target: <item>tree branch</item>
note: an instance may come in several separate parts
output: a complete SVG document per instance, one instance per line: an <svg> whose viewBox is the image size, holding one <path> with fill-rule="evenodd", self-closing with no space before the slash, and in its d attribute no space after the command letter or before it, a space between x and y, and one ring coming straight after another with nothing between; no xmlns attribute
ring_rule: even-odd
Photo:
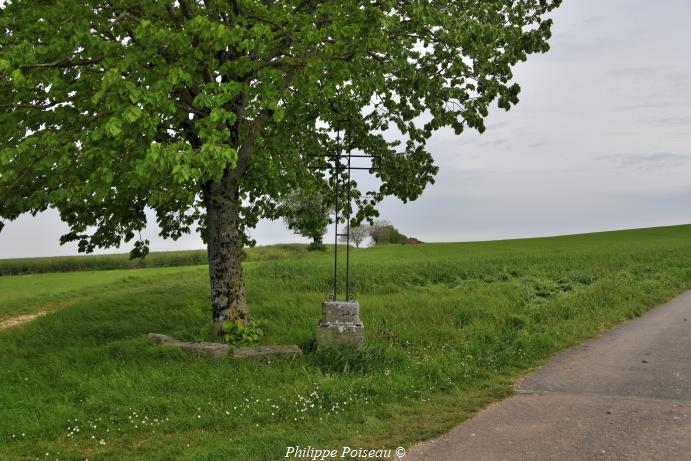
<svg viewBox="0 0 691 461"><path fill-rule="evenodd" d="M188 19L193 19L194 15L187 0L179 0L179 3L184 16Z"/></svg>
<svg viewBox="0 0 691 461"><path fill-rule="evenodd" d="M68 57L60 60L48 63L26 64L20 66L21 69L44 68L66 68L75 67L93 64L101 62L102 58L96 59L84 59L76 61L68 61Z"/></svg>

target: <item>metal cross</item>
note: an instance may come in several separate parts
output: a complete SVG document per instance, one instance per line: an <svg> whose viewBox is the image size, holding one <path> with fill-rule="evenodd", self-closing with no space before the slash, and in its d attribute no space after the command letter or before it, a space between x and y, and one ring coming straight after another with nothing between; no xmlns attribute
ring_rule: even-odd
<svg viewBox="0 0 691 461"><path fill-rule="evenodd" d="M352 155L351 136L352 120L344 120L336 122L336 151L334 155L327 154L320 157L327 161L326 165L310 167L310 169L329 169L332 173L332 180L334 184L334 261L333 284L333 300L337 300L338 284L338 237L346 237L345 301L350 300L350 273L349 268L350 254L351 190L351 176L352 170L373 170L377 168L353 167L351 163L353 158L365 158L374 159L372 155ZM339 200L340 172L347 171L346 194L347 206L345 206L346 216L346 233L339 233L338 226L340 218ZM348 128L344 136L345 150L345 156L343 152L343 145L341 137L341 124L346 124ZM328 162L333 159L333 166Z"/></svg>

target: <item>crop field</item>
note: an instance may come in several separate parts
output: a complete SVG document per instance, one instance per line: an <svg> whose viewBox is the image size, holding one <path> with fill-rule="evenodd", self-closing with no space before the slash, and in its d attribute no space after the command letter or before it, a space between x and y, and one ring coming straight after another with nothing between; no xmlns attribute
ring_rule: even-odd
<svg viewBox="0 0 691 461"><path fill-rule="evenodd" d="M265 332L262 344L300 344L303 357L265 361L227 359L216 361L193 359L183 353L148 342L144 335L152 331L186 339L204 339L210 326L208 271L204 265L0 276L0 320L40 311L49 313L23 325L0 331L0 460L282 460L288 446L394 448L442 433L489 403L510 394L512 381L554 354L640 314L691 286L691 225L512 241L383 246L351 251L351 269L365 327L366 345L359 349L315 350L314 339L322 302L328 294L333 260L328 253L308 253L302 249L272 250L271 257L260 257L262 249L251 250L244 265L250 310Z"/></svg>

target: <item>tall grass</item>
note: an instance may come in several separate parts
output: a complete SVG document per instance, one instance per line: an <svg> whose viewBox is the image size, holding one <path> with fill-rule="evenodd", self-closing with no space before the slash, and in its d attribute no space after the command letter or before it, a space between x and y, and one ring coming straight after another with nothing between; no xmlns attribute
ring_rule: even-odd
<svg viewBox="0 0 691 461"><path fill-rule="evenodd" d="M231 359L219 361L199 360L146 341L145 333L156 332L192 339L210 328L208 275L205 267L146 269L68 291L52 290L35 297L29 288L44 281L68 285L81 274L51 274L0 279L0 289L24 291L24 295L6 296L16 308L55 309L54 313L0 335L0 460L57 459L64 460L237 460L250 461L283 459L286 446L392 448L440 433L489 403L510 393L512 380L559 351L633 317L691 287L691 225L554 238L479 243L373 247L351 253L352 274L365 326L364 348L315 350L314 339L322 301L329 293L333 260L326 253L252 263L245 266L247 297L252 316L263 323L266 343L301 344L304 356L263 362Z"/></svg>

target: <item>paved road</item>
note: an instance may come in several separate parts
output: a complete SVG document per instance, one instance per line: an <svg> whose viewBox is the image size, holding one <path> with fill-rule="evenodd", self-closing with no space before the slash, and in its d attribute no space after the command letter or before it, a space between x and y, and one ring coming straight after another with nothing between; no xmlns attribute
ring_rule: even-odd
<svg viewBox="0 0 691 461"><path fill-rule="evenodd" d="M582 345L557 356L517 385L517 394L503 401L493 404L440 438L421 443L412 448L405 461L479 461L528 460L533 461L632 460L649 461L658 460L691 461L691 290L645 315Z"/></svg>

